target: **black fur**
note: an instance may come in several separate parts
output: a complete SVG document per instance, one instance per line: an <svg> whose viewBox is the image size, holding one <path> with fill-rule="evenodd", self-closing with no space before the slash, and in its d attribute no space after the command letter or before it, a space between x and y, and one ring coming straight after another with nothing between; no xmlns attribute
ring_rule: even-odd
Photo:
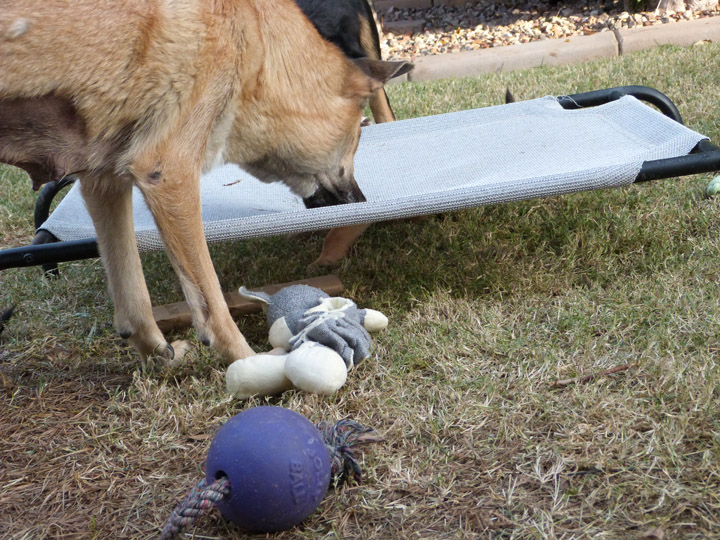
<svg viewBox="0 0 720 540"><path fill-rule="evenodd" d="M5 327L5 323L10 320L13 314L15 308L14 306L0 314L0 334L1 334Z"/></svg>
<svg viewBox="0 0 720 540"><path fill-rule="evenodd" d="M376 59L380 59L381 54L377 29L374 21L372 9L367 0L295 0L297 4L316 28L322 37L338 46L347 57L354 58L372 57ZM369 23L374 47L374 55L363 49L360 34L360 21L362 17Z"/></svg>

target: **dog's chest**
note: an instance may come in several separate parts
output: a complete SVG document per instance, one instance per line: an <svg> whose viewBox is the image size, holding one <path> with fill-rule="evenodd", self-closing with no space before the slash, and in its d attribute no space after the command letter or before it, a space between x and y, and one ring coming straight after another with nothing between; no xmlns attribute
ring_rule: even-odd
<svg viewBox="0 0 720 540"><path fill-rule="evenodd" d="M38 189L44 183L61 178L67 174L83 168L86 161L87 143L84 124L69 101L55 96L0 100L0 162L8 163L26 170L31 177L34 189Z"/></svg>

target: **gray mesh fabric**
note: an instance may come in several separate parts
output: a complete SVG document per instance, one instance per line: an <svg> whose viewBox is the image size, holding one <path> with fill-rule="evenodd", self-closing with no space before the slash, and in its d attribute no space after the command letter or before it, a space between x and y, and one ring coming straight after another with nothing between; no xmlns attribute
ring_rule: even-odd
<svg viewBox="0 0 720 540"><path fill-rule="evenodd" d="M231 164L219 167L202 178L202 202L206 236L210 242L297 232L420 215L552 195L627 185L633 182L644 161L685 155L705 137L673 121L630 96L599 107L569 111L562 108L553 97L364 127L355 162L355 176L368 202L307 210L299 199L281 184L263 184ZM43 226L61 240L76 240L96 236L77 186L73 187ZM163 248L152 217L136 189L134 195L135 229L141 251Z"/></svg>

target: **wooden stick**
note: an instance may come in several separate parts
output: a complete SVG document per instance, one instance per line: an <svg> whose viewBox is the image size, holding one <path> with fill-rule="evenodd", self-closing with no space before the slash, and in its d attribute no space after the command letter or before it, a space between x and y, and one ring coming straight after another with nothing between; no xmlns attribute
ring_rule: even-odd
<svg viewBox="0 0 720 540"><path fill-rule="evenodd" d="M566 379L554 381L551 385L552 388L561 388L576 383L580 384L590 382L595 379L600 377L609 375L630 369L635 368L638 364L625 364L608 369L602 372L592 374L579 378Z"/></svg>
<svg viewBox="0 0 720 540"><path fill-rule="evenodd" d="M160 330L164 332L170 330L190 327L192 323L192 316L188 304L184 302L180 302L153 307L153 316ZM342 283L336 275L327 275L288 283L268 285L254 290L262 291L268 294L273 294L281 289L292 285L303 284L315 287L322 290L331 296L340 294L344 288ZM237 317L241 315L261 311L261 303L242 298L237 292L224 293L225 298L232 316Z"/></svg>

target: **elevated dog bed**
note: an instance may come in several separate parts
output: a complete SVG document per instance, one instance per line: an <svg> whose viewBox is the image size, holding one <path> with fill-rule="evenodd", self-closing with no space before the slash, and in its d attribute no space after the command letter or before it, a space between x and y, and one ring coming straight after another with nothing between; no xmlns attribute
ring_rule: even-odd
<svg viewBox="0 0 720 540"><path fill-rule="evenodd" d="M368 202L305 210L302 201L281 184L263 184L234 166L223 166L204 176L202 186L203 217L207 241L213 242L313 230L399 218L573 192L623 186L639 181L679 176L720 169L720 149L709 143L704 136L684 127L675 105L660 92L643 87L626 87L557 98L548 97L522 102L364 127L355 162L355 176ZM58 262L98 256L94 229L76 184L49 217L45 219L50 200L67 182L47 186L39 198L36 214L37 235L33 245L0 251L0 269L43 264L47 269ZM141 251L162 249L162 240L138 191L134 196L136 234ZM654 104L660 112L633 96Z"/></svg>

